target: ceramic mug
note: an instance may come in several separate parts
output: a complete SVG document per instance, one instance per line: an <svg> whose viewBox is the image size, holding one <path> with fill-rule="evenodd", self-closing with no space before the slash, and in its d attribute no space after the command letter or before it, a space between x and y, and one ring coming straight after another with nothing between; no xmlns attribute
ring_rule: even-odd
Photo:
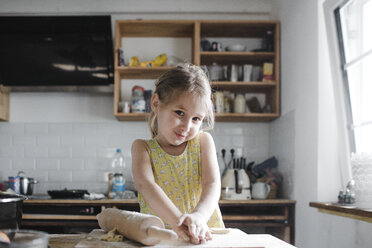
<svg viewBox="0 0 372 248"><path fill-rule="evenodd" d="M257 182L253 184L252 189L252 197L255 199L266 199L270 191L270 185L266 183L261 182Z"/></svg>

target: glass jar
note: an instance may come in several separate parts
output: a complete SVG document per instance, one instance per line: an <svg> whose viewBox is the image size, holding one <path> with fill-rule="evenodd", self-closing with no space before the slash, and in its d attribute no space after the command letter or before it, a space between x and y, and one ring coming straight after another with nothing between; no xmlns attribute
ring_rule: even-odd
<svg viewBox="0 0 372 248"><path fill-rule="evenodd" d="M234 113L245 113L246 106L246 102L245 98L242 93L238 93L235 98L234 101Z"/></svg>
<svg viewBox="0 0 372 248"><path fill-rule="evenodd" d="M216 113L223 113L224 111L224 96L223 92L219 91L218 91L214 93L215 97L215 109Z"/></svg>
<svg viewBox="0 0 372 248"><path fill-rule="evenodd" d="M146 103L144 97L144 88L139 86L134 86L132 89L132 104L131 109L133 113L144 113L146 109Z"/></svg>

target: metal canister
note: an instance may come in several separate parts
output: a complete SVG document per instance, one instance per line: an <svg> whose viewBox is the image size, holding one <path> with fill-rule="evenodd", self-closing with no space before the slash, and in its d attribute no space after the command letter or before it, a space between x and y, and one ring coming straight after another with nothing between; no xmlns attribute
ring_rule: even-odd
<svg viewBox="0 0 372 248"><path fill-rule="evenodd" d="M11 176L9 177L8 178L8 184L9 188L11 188L16 194L20 194L21 193L20 190L21 185L20 184L20 176L14 176L16 177Z"/></svg>

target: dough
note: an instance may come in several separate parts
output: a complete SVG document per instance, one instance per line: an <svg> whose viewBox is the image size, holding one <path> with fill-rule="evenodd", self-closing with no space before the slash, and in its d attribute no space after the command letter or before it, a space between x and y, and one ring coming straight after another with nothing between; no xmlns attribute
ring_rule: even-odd
<svg viewBox="0 0 372 248"><path fill-rule="evenodd" d="M123 235L121 235L117 233L117 229L115 228L113 229L106 234L102 235L100 239L104 241L115 242L119 242L123 241Z"/></svg>
<svg viewBox="0 0 372 248"><path fill-rule="evenodd" d="M230 232L230 228L210 228L211 233L214 234L226 234Z"/></svg>

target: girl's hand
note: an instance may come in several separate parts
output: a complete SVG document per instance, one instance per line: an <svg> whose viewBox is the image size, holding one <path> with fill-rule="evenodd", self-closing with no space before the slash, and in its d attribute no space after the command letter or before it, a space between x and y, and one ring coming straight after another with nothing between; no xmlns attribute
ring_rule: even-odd
<svg viewBox="0 0 372 248"><path fill-rule="evenodd" d="M187 226L182 225L178 225L176 224L172 227L173 231L175 231L177 233L178 237L187 242L190 241L190 237Z"/></svg>
<svg viewBox="0 0 372 248"><path fill-rule="evenodd" d="M179 220L178 226L181 227L187 228L190 239L193 244L200 244L212 239L210 231L208 226L202 215L196 212L194 212L194 213L182 215Z"/></svg>

